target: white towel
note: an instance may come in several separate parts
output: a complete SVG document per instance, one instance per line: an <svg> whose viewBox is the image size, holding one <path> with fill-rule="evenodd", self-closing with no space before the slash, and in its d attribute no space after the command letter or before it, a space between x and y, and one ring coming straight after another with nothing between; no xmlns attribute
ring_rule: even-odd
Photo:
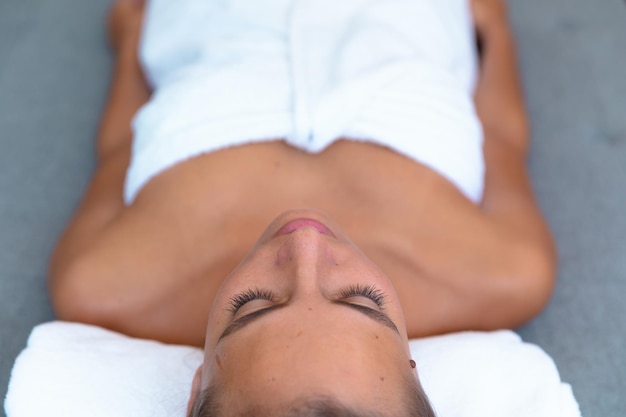
<svg viewBox="0 0 626 417"><path fill-rule="evenodd" d="M193 374L202 360L202 352L196 348L167 345L152 341L131 338L96 327L73 323L53 322L35 327L24 350L16 359L4 408L8 417L60 416L67 417L124 417L169 417L184 416ZM580 417L580 412L570 386L562 382L552 359L537 346L522 342L518 335L509 330L489 333L461 333L410 341L411 352L418 364L421 380L439 417Z"/></svg>
<svg viewBox="0 0 626 417"><path fill-rule="evenodd" d="M469 198L476 202L481 199L484 183L484 163L482 151L482 131L472 100L476 63L472 22L467 0L150 0L141 50L142 61L155 93L134 119L133 155L125 182L125 202L131 203L141 188L153 177L184 160L219 149L255 142L281 138L291 145L307 152L320 152L341 137L372 142L389 148L431 168L452 182Z"/></svg>

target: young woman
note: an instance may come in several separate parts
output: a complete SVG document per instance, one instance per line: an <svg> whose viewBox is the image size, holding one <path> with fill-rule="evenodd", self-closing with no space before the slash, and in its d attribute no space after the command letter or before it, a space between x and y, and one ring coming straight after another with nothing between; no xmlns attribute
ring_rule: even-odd
<svg viewBox="0 0 626 417"><path fill-rule="evenodd" d="M408 350L407 339L468 329L485 330L518 326L539 313L551 294L555 265L552 239L534 200L525 165L528 148L528 128L515 62L514 45L502 0L342 0L219 0L152 0L147 6L132 0L117 0L110 13L109 36L116 57L115 74L97 140L98 168L82 202L52 257L49 285L58 318L96 324L134 336L205 347L205 360L193 383L190 410L195 415L431 415ZM481 48L480 72L476 70L474 29Z"/></svg>

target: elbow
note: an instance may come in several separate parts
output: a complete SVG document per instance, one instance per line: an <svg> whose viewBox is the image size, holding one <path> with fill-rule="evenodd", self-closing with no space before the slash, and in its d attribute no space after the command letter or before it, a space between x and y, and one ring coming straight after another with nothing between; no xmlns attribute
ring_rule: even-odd
<svg viewBox="0 0 626 417"><path fill-rule="evenodd" d="M95 260L86 257L75 260L63 267L52 270L49 275L48 284L51 302L56 316L59 320L84 323L109 328L115 328L120 319L120 300L116 298L110 287L105 284L109 281L104 270Z"/></svg>
<svg viewBox="0 0 626 417"><path fill-rule="evenodd" d="M541 313L547 306L552 296L556 279L557 263L555 250L552 244L544 246L530 245L517 248L512 255L511 266L507 274L503 297L511 316L511 322L514 327L524 324Z"/></svg>
<svg viewBox="0 0 626 417"><path fill-rule="evenodd" d="M523 246L519 245L514 248L510 247L505 256L501 257L498 270L492 270L491 279L483 281L488 285L480 287L482 296L473 299L478 303L476 310L476 319L481 329L492 330L503 328L516 328L526 323L541 313L550 301L554 287L556 272L556 257L551 247Z"/></svg>

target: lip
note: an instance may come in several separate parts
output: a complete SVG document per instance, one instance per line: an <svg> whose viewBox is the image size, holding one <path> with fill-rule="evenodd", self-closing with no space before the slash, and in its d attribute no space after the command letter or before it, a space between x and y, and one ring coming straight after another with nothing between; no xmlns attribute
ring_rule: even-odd
<svg viewBox="0 0 626 417"><path fill-rule="evenodd" d="M301 218L290 221L284 225L275 233L273 237L275 237L292 233L297 230L304 227L312 227L320 233L331 237L336 238L335 234L324 224L314 219L308 218Z"/></svg>

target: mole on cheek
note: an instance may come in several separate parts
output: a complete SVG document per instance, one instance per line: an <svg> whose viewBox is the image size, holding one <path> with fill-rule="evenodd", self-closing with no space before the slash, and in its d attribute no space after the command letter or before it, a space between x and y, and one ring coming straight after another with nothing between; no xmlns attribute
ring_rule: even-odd
<svg viewBox="0 0 626 417"><path fill-rule="evenodd" d="M383 383L385 379L382 375L380 378L381 383L382 381Z"/></svg>

